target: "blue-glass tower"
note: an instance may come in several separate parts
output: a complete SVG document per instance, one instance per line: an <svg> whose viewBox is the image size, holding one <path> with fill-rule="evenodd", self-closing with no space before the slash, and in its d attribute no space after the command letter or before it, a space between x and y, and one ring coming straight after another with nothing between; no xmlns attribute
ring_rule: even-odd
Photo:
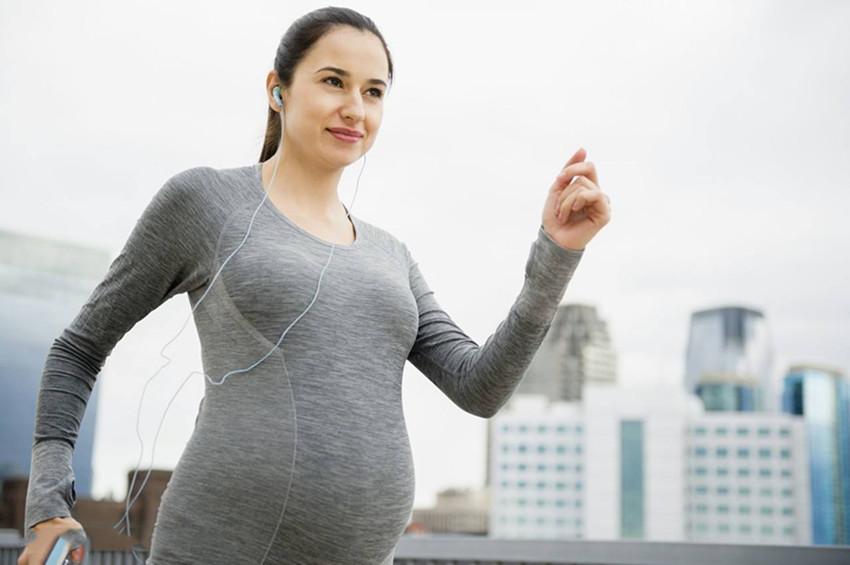
<svg viewBox="0 0 850 565"><path fill-rule="evenodd" d="M38 392L48 352L54 340L71 321L110 265L107 252L0 230L0 309L3 313L0 323L0 400L0 480L12 476L29 476ZM76 442L72 463L75 474L75 487L78 497L91 497L93 477L93 454L99 386L91 394Z"/></svg>
<svg viewBox="0 0 850 565"><path fill-rule="evenodd" d="M784 412L804 416L809 455L812 519L812 540L814 544L850 544L850 382L837 370L814 366L793 366L784 379L782 403Z"/></svg>
<svg viewBox="0 0 850 565"><path fill-rule="evenodd" d="M703 401L707 411L777 411L779 405L775 400L775 390L772 384L772 346L767 324L763 314L759 311L750 308L731 306L703 310L692 313L687 346L685 369L685 385L687 392L698 395Z"/></svg>

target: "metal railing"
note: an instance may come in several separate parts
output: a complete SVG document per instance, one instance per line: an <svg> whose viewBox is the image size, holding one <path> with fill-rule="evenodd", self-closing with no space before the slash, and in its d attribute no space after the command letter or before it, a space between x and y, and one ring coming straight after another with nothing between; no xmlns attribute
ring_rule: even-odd
<svg viewBox="0 0 850 565"><path fill-rule="evenodd" d="M814 546L727 544L715 544L682 542L606 541L578 540L563 541L547 540L506 540L472 536L406 535L401 538L395 553L395 565L670 565L847 565L850 561L850 546ZM139 565L129 551L91 551L89 565ZM0 547L0 565L14 565L23 547ZM146 558L146 553L138 552L139 557Z"/></svg>

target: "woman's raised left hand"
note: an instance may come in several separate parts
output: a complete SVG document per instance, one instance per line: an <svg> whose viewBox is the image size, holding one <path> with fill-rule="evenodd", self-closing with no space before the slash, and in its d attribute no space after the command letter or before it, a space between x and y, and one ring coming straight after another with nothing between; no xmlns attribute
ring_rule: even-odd
<svg viewBox="0 0 850 565"><path fill-rule="evenodd" d="M563 247L576 250L583 250L589 241L610 221L611 214L610 199L600 190L596 168L592 162L584 161L587 152L581 147L568 161L549 189L542 216L542 225L547 234L557 243Z"/></svg>

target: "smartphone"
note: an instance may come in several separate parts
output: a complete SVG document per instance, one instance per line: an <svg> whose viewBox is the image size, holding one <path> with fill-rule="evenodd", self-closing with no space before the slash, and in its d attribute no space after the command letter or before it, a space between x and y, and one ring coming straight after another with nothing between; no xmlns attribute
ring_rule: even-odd
<svg viewBox="0 0 850 565"><path fill-rule="evenodd" d="M83 529L72 529L65 532L56 539L45 561L45 565L88 565L89 545L88 539Z"/></svg>

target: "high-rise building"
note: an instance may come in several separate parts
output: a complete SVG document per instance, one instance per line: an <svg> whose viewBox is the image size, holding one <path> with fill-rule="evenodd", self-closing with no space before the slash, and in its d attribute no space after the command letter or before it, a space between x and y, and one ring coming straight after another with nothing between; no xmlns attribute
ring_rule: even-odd
<svg viewBox="0 0 850 565"><path fill-rule="evenodd" d="M681 390L624 388L608 385L588 384L582 403L549 402L542 395L520 396L494 418L494 440L490 493L490 537L507 538L587 539L792 544L811 543L806 435L801 417L786 414L706 412L698 398Z"/></svg>
<svg viewBox="0 0 850 565"><path fill-rule="evenodd" d="M815 365L797 365L791 367L784 379L782 406L786 413L803 416L808 442L809 485L812 509L812 535L814 544L850 544L850 382L839 370Z"/></svg>
<svg viewBox="0 0 850 565"><path fill-rule="evenodd" d="M764 316L760 311L749 308L730 306L708 309L694 312L691 317L686 354L685 375L685 390L702 398L706 409L712 411L758 411L779 412L778 394L772 380L773 350L768 326Z"/></svg>
<svg viewBox="0 0 850 565"><path fill-rule="evenodd" d="M688 424L688 482L686 534L690 541L721 541L728 543L809 544L811 540L811 511L809 491L808 458L804 424L801 418L785 414L764 413L707 412Z"/></svg>
<svg viewBox="0 0 850 565"><path fill-rule="evenodd" d="M578 401L582 399L582 388L586 382L605 383L615 383L617 379L617 357L612 345L606 322L600 318L595 306L582 304L565 304L559 306L547 333L517 389L516 394L541 395L552 401Z"/></svg>
<svg viewBox="0 0 850 565"><path fill-rule="evenodd" d="M0 388L3 392L0 402L0 485L7 476L29 476L38 391L48 351L53 341L71 321L109 266L109 256L106 252L66 243L0 230L0 310L4 311L0 324ZM91 395L76 444L72 463L75 473L75 488L79 497L91 497L92 481L92 463L98 396L97 386Z"/></svg>

